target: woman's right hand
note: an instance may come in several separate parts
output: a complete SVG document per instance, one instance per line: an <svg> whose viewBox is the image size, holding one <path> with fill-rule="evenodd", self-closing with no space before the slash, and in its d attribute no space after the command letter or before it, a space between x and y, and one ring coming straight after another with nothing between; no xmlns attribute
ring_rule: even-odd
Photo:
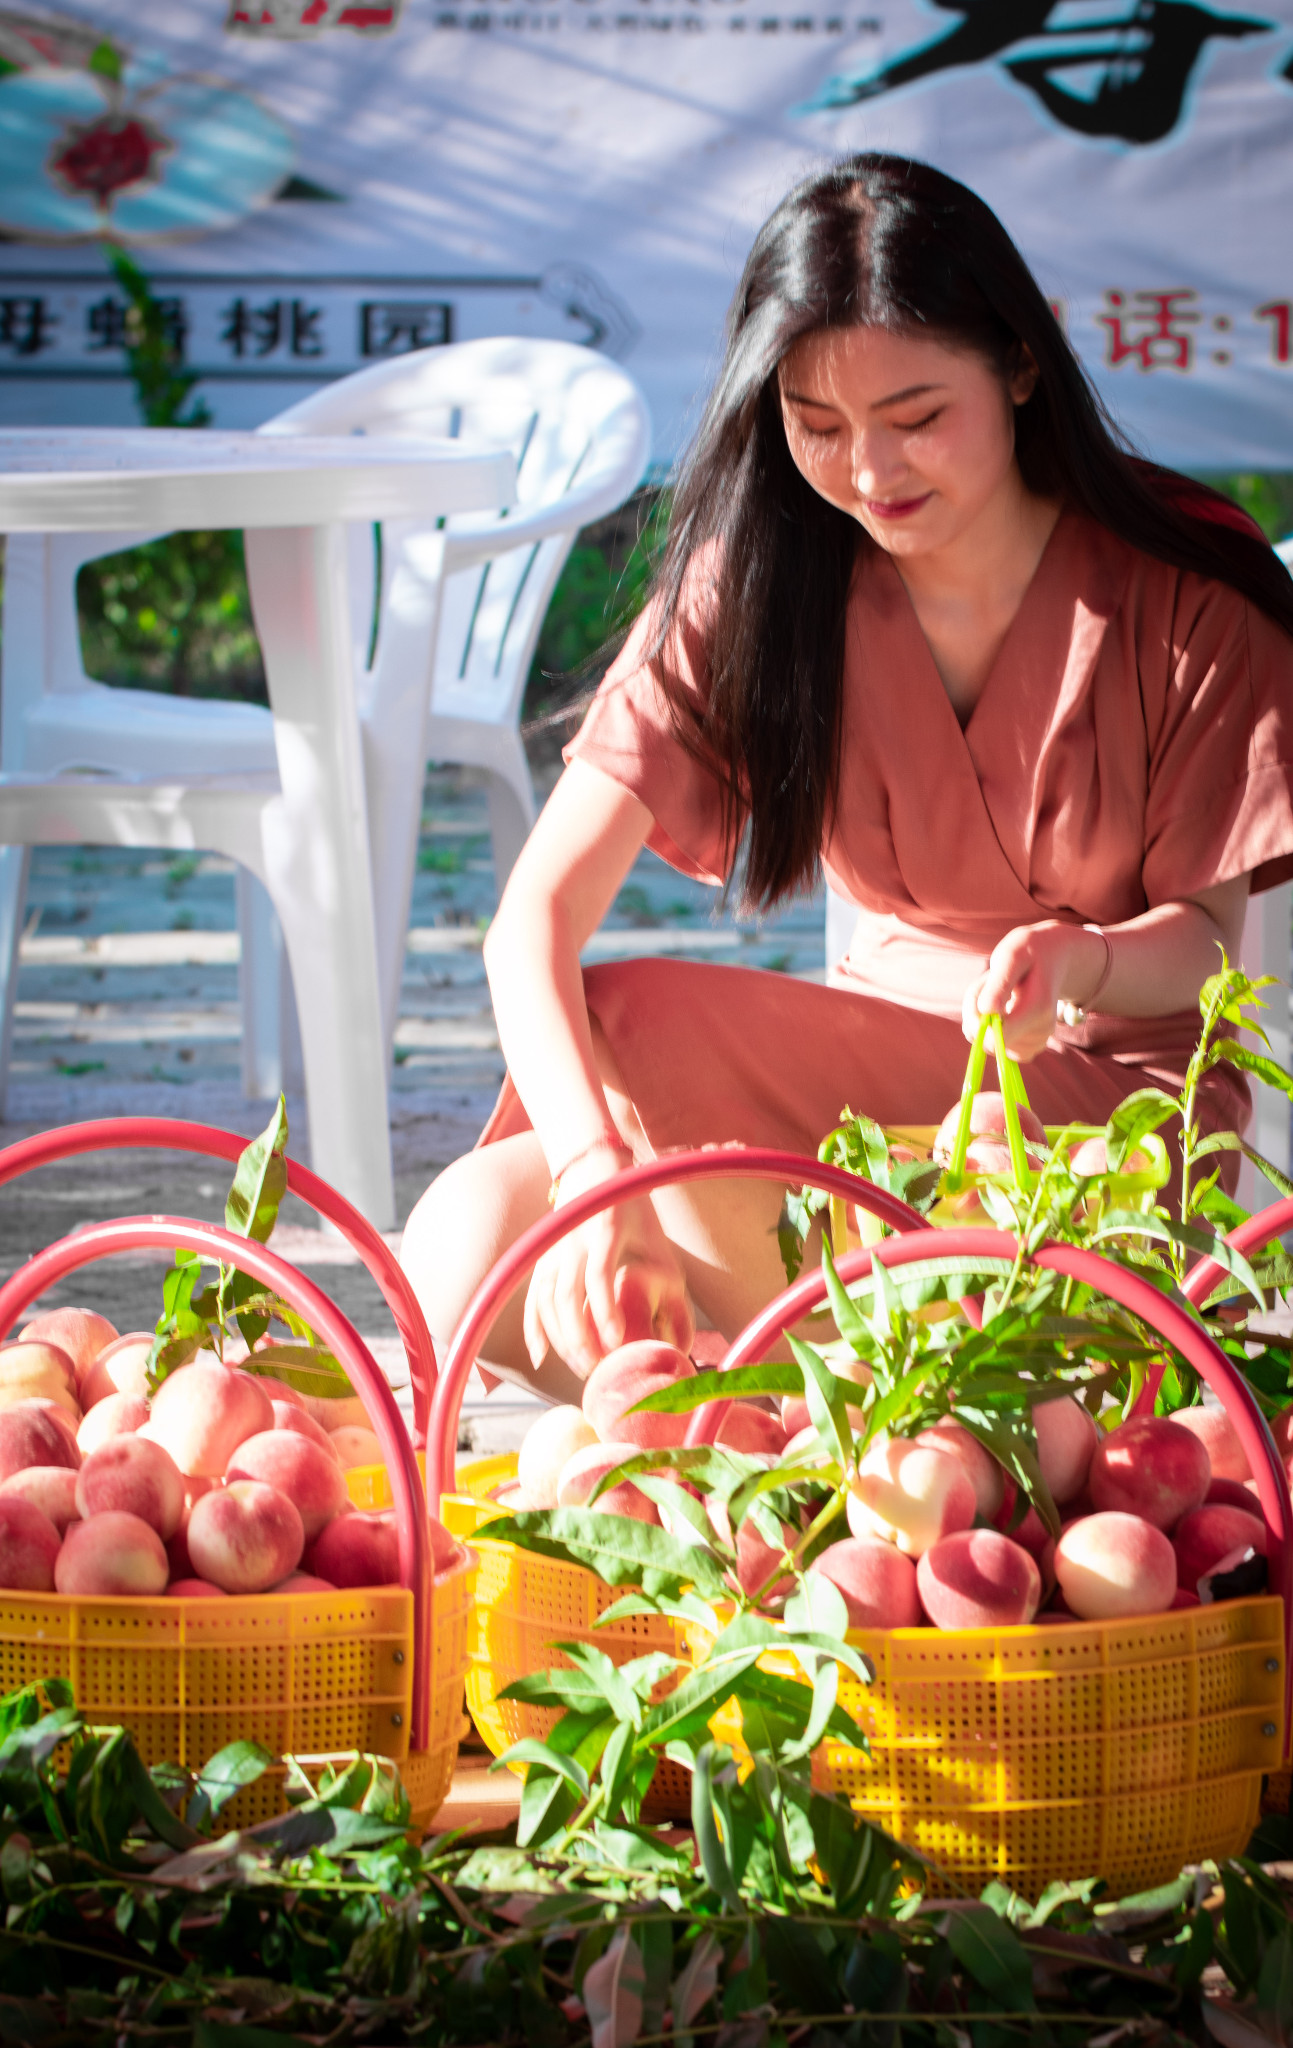
<svg viewBox="0 0 1293 2048"><path fill-rule="evenodd" d="M572 1231L539 1259L531 1278L524 1311L525 1345L537 1369L550 1347L582 1378L587 1378L606 1354L625 1343L653 1337L687 1351L695 1331L682 1268L648 1197L614 1204ZM600 1173L581 1178L571 1172L563 1175L558 1207L605 1175L604 1163Z"/></svg>

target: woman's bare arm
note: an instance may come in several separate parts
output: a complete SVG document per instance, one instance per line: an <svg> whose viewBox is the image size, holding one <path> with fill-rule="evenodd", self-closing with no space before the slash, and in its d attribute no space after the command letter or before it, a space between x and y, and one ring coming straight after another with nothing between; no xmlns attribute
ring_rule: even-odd
<svg viewBox="0 0 1293 2048"><path fill-rule="evenodd" d="M619 783L577 760L564 773L521 853L485 942L485 960L503 1053L554 1178L560 1175L559 1202L606 1178L627 1163L629 1151L617 1136L597 1067L579 960L581 948L601 923L652 827L651 811ZM620 1204L572 1233L537 1264L526 1298L526 1343L537 1366L550 1344L577 1372L587 1375L605 1352L628 1338L653 1334L686 1345L693 1327L682 1272L648 1200Z"/></svg>
<svg viewBox="0 0 1293 2048"><path fill-rule="evenodd" d="M979 1015L993 1011L1003 1012L1008 1049L1022 1062L1040 1053L1054 1028L1056 1004L1065 1001L1084 1008L1098 992L1098 1009L1114 1015L1148 1017L1168 1015L1194 1007L1203 981L1220 967L1222 947L1232 961L1237 957L1251 882L1246 874L1181 900L1160 905L1121 925L1104 928L1104 935L1054 920L1014 929L994 949L987 972L966 994L963 1021L967 1036L973 1036Z"/></svg>

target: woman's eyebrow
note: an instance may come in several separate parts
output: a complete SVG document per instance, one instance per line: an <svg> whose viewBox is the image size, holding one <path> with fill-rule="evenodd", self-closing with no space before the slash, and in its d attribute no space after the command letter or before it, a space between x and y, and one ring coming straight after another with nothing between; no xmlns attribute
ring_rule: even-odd
<svg viewBox="0 0 1293 2048"><path fill-rule="evenodd" d="M873 402L870 409L875 410L908 401L913 398L948 388L936 383L922 383L905 388Z"/></svg>

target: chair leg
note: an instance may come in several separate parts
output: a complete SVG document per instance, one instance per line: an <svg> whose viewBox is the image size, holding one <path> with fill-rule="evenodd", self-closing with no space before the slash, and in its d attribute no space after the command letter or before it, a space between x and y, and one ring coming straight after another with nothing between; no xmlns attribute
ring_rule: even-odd
<svg viewBox="0 0 1293 2048"><path fill-rule="evenodd" d="M282 1051L282 985L286 972L285 952L280 924L265 888L249 870L239 865L236 875L236 908L241 943L239 989L242 1014L241 1073L243 1096L251 1101L276 1098L284 1086Z"/></svg>
<svg viewBox="0 0 1293 2048"><path fill-rule="evenodd" d="M0 849L0 1003L0 1111L4 1111L9 1076L20 945L26 901L30 862L30 848L24 845L8 845Z"/></svg>
<svg viewBox="0 0 1293 2048"><path fill-rule="evenodd" d="M535 812L526 768L527 789L523 795L513 779L496 771L490 771L487 794L497 895L501 898L503 890L534 823Z"/></svg>

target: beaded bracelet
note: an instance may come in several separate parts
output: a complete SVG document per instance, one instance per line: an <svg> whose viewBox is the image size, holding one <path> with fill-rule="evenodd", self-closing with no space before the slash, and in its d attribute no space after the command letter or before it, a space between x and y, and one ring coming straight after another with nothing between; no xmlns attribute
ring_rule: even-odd
<svg viewBox="0 0 1293 2048"><path fill-rule="evenodd" d="M1104 968L1094 989L1084 1005L1077 1005L1064 999L1056 1004L1058 1018L1069 1028L1074 1028L1084 1022L1088 1009L1092 1007L1108 982L1113 964L1113 948L1110 936L1100 925L1086 924L1081 928L1102 938L1106 951Z"/></svg>
<svg viewBox="0 0 1293 2048"><path fill-rule="evenodd" d="M558 1198L561 1180L568 1171L588 1157L602 1149L612 1150L632 1157L632 1151L618 1133L608 1128L577 1151L552 1178L548 1193L548 1207L554 1207Z"/></svg>

